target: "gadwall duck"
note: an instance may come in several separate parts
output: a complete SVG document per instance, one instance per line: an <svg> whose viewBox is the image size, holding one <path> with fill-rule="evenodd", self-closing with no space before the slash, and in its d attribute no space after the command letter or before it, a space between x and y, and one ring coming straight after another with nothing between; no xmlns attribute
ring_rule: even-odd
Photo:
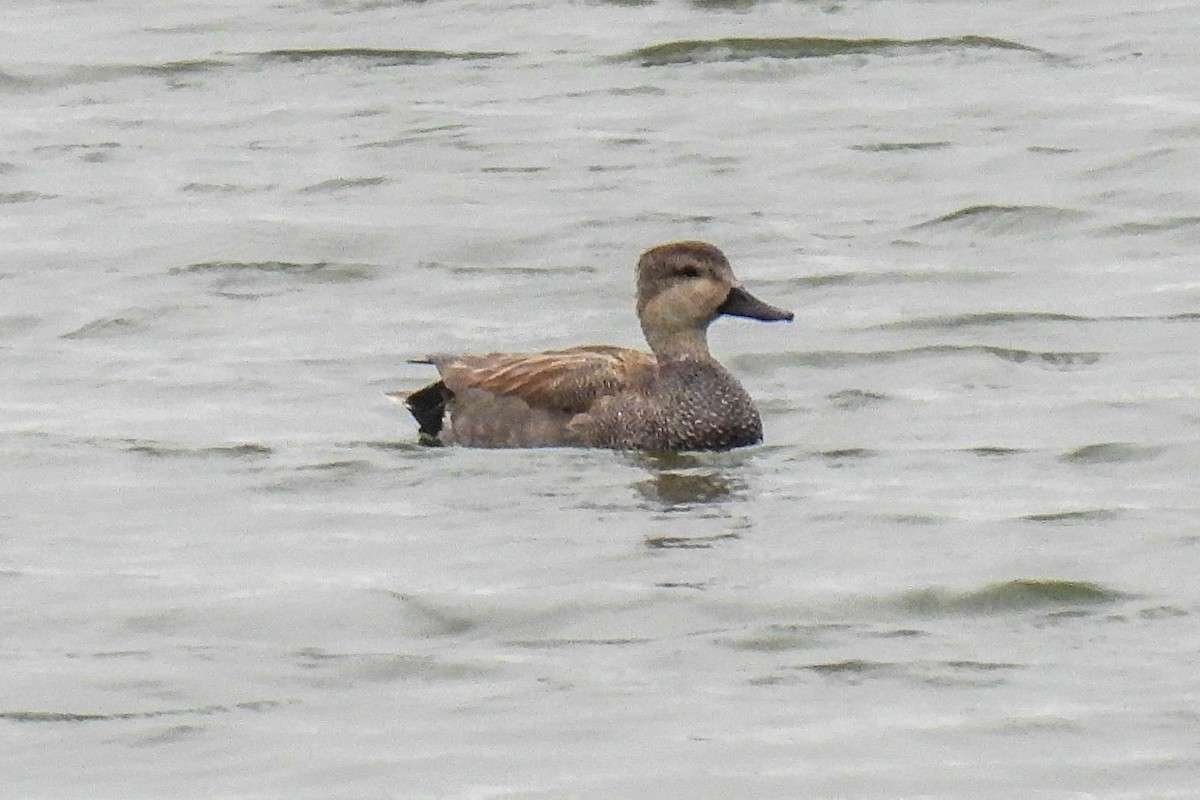
<svg viewBox="0 0 1200 800"><path fill-rule="evenodd" d="M792 320L793 314L757 299L739 285L724 254L713 245L694 240L662 244L643 252L637 266L637 313L652 354L611 346L593 345L529 354L494 353L457 355L437 354L418 362L435 365L442 379L410 394L390 393L390 397L405 403L419 423L422 442L487 447L585 446L657 452L728 449L756 444L762 440L761 417L746 390L709 352L706 336L709 324L721 314L767 321Z"/></svg>

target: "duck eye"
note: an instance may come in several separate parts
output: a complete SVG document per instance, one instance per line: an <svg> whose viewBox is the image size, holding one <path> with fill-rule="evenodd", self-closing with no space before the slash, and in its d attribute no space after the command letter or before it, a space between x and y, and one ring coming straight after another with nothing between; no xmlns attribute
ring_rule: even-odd
<svg viewBox="0 0 1200 800"><path fill-rule="evenodd" d="M701 274L699 269L695 266L691 265L687 265L678 269L676 274L682 277L691 278L698 278Z"/></svg>

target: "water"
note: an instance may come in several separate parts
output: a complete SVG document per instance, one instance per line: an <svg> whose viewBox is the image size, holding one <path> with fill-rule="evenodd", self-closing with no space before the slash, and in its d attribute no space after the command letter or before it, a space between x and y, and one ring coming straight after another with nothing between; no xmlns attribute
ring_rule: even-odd
<svg viewBox="0 0 1200 800"><path fill-rule="evenodd" d="M0 589L3 593L0 775L10 797L1199 797L1195 567L1200 541L1196 359L1200 290L1191 262L1200 239L1196 19L1192 5L1012 3L177 3L155 8L118 1L8 4L0 34ZM761 404L767 444L741 452L666 458L568 450L493 452L416 447L415 426L382 392L426 383L430 369L405 361L433 350L540 349L590 342L636 345L631 266L644 247L679 237L718 243L756 295L798 311L793 326L720 321L710 341Z"/></svg>

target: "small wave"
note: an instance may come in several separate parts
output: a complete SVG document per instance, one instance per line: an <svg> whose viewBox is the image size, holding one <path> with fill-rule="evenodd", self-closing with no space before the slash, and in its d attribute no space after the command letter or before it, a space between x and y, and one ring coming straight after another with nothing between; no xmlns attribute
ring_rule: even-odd
<svg viewBox="0 0 1200 800"><path fill-rule="evenodd" d="M987 49L1017 51L1048 55L1043 51L1012 41L990 37L969 36L941 37L911 40L884 38L849 39L814 37L754 38L726 38L711 40L688 40L668 42L641 48L620 56L619 60L636 62L642 66L658 66L713 62L735 62L759 58L786 59L823 58L850 55L896 55L906 53L925 53L942 51Z"/></svg>
<svg viewBox="0 0 1200 800"><path fill-rule="evenodd" d="M1045 146L1033 145L1026 148L1027 152L1045 155L1061 155L1079 152L1078 148L1051 146Z"/></svg>
<svg viewBox="0 0 1200 800"><path fill-rule="evenodd" d="M1050 512L1044 512L1025 515L1021 519L1032 522L1047 523L1105 522L1117 517L1120 513L1111 509L1079 509Z"/></svg>
<svg viewBox="0 0 1200 800"><path fill-rule="evenodd" d="M329 262L297 262L275 261L246 262L234 261L211 261L195 263L170 269L170 274L214 274L228 277L277 276L302 277L324 282L347 282L373 279L375 270L372 266L364 264Z"/></svg>
<svg viewBox="0 0 1200 800"><path fill-rule="evenodd" d="M781 280L769 280L755 282L761 285L776 285L809 288L818 288L849 285L858 286L868 286L925 283L941 283L972 284L1004 278L1007 273L991 271L950 271L916 270L910 271L876 272L845 272L823 273L793 277Z"/></svg>
<svg viewBox="0 0 1200 800"><path fill-rule="evenodd" d="M880 518L886 521L908 526L924 526L943 525L947 523L948 519L947 517L940 515L924 513L901 513L899 514L893 514L881 515Z"/></svg>
<svg viewBox="0 0 1200 800"><path fill-rule="evenodd" d="M555 649L572 648L581 646L588 647L619 647L648 644L655 640L647 638L623 637L615 638L550 638L540 639L510 640L505 644L526 649Z"/></svg>
<svg viewBox="0 0 1200 800"><path fill-rule="evenodd" d="M269 446L253 442L248 442L193 448L139 440L128 440L127 451L156 458L199 458L218 457L239 459L260 458L273 454L274 450Z"/></svg>
<svg viewBox="0 0 1200 800"><path fill-rule="evenodd" d="M855 389L847 389L827 394L827 399L834 407L844 410L856 410L884 402L889 399L887 395L870 391Z"/></svg>
<svg viewBox="0 0 1200 800"><path fill-rule="evenodd" d="M57 195L48 194L27 190L15 191L17 192L0 193L0 205L27 203L50 199L54 199Z"/></svg>
<svg viewBox="0 0 1200 800"><path fill-rule="evenodd" d="M966 449L965 452L982 457L993 458L1006 457L1020 454L1027 451L1014 448L998 446L980 446Z"/></svg>
<svg viewBox="0 0 1200 800"><path fill-rule="evenodd" d="M1089 316L1052 312L994 311L918 318L880 324L871 328L878 330L900 330L949 329L980 326L1003 325L1018 323L1064 322L1077 323L1122 322L1191 322L1200 320L1200 312L1185 312L1163 315L1123 315Z"/></svg>
<svg viewBox="0 0 1200 800"><path fill-rule="evenodd" d="M452 264L435 261L422 261L417 263L417 268L439 271L457 275L468 275L484 273L493 274L523 275L534 276L552 274L591 274L599 271L593 266L587 265L575 265L571 266L555 265L538 266L530 265L512 265Z"/></svg>
<svg viewBox="0 0 1200 800"><path fill-rule="evenodd" d="M1040 352L981 345L930 345L919 347L881 351L819 351L758 354L745 354L728 359L734 366L747 372L760 372L792 367L801 367L833 369L862 364L889 364L932 357L959 356L980 353L1018 364L1029 363L1036 366L1046 366L1064 370L1093 365L1103 357L1100 353Z"/></svg>
<svg viewBox="0 0 1200 800"><path fill-rule="evenodd" d="M345 443L341 446L352 449L361 447L388 452L405 452L426 453L429 448L414 441L355 440Z"/></svg>
<svg viewBox="0 0 1200 800"><path fill-rule="evenodd" d="M422 680L459 680L478 679L489 674L490 668L459 662L448 661L429 656L391 653L335 652L309 647L296 652L293 656L298 664L306 670L328 670L327 680L380 683L417 679Z"/></svg>
<svg viewBox="0 0 1200 800"><path fill-rule="evenodd" d="M189 78L200 78L230 70L245 70L272 64L335 63L352 63L368 67L422 66L446 62L476 61L509 57L515 54L504 52L459 52L427 50L356 48L316 48L312 49L282 49L234 54L221 58L192 59L158 63L75 65L66 67L54 74L32 78L0 72L0 92L34 90L50 86L116 81L132 78L158 78L171 85L181 85Z"/></svg>
<svg viewBox="0 0 1200 800"><path fill-rule="evenodd" d="M1065 370L1083 366L1089 366L1098 362L1102 355L1098 353L1036 352L1006 348L983 346L982 350L1003 360L1018 364L1030 362Z"/></svg>
<svg viewBox="0 0 1200 800"><path fill-rule="evenodd" d="M934 589L925 589L904 593L894 603L904 611L922 616L957 614L981 614L1068 609L1114 603L1127 598L1127 595L1094 583L1051 579L1044 580L1020 579L991 585L975 591L956 592Z"/></svg>
<svg viewBox="0 0 1200 800"><path fill-rule="evenodd" d="M232 66L233 62L216 59L199 59L195 60L183 60L150 65L136 65L130 68L136 73L153 76L172 77L209 72Z"/></svg>
<svg viewBox="0 0 1200 800"><path fill-rule="evenodd" d="M485 174L515 174L520 175L541 173L547 171L549 168L545 166L491 166L482 168L481 172Z"/></svg>
<svg viewBox="0 0 1200 800"><path fill-rule="evenodd" d="M70 332L61 334L59 338L69 340L76 340L119 337L141 333L149 330L149 326L144 320L126 316L110 316L94 320Z"/></svg>
<svg viewBox="0 0 1200 800"><path fill-rule="evenodd" d="M994 311L917 318L886 323L876 327L881 330L909 330L954 329L969 327L989 326L1033 322L1097 322L1098 318L1054 312Z"/></svg>
<svg viewBox="0 0 1200 800"><path fill-rule="evenodd" d="M41 82L46 85L73 84L85 84L123 80L131 78L156 78L165 80L170 85L181 85L184 79L213 73L238 66L237 60L214 59L196 59L159 63L129 64L92 64L67 67L58 74L42 78Z"/></svg>
<svg viewBox="0 0 1200 800"><path fill-rule="evenodd" d="M763 0L689 0L689 5L700 10L739 11L749 10ZM606 0L610 2L614 2L626 5L643 5L648 4L647 0Z"/></svg>
<svg viewBox="0 0 1200 800"><path fill-rule="evenodd" d="M468 61L485 60L509 57L513 53L501 52L458 52L435 50L356 48L319 48L315 49L280 49L251 54L261 61L299 63L318 61L343 61L366 62L374 66L398 66L419 65L450 61Z"/></svg>
<svg viewBox="0 0 1200 800"><path fill-rule="evenodd" d="M1113 442L1086 445L1064 454L1062 460L1070 463L1087 465L1091 464L1139 462L1153 459L1162 452L1163 448L1125 443Z"/></svg>
<svg viewBox="0 0 1200 800"><path fill-rule="evenodd" d="M470 126L460 123L450 123L434 126L423 126L407 130L403 135L386 139L366 142L354 145L356 149L390 148L401 147L420 142L436 141L463 142L471 130Z"/></svg>
<svg viewBox="0 0 1200 800"><path fill-rule="evenodd" d="M853 658L836 661L817 662L786 667L786 671L751 680L755 685L775 685L796 682L796 674L814 674L824 678L854 684L876 679L897 680L926 685L985 687L1001 685L1006 681L1006 673L1025 668L1022 664L1007 662L972 661L966 660L893 662Z"/></svg>
<svg viewBox="0 0 1200 800"><path fill-rule="evenodd" d="M1200 226L1200 216L1170 216L1141 221L1127 222L1110 226L1101 230L1099 235L1116 236L1138 236L1157 233L1169 233L1179 231L1192 231Z"/></svg>
<svg viewBox="0 0 1200 800"><path fill-rule="evenodd" d="M191 182L181 186L180 191L193 194L225 195L242 194L249 194L276 188L275 184L255 185L247 185L227 183L220 184L201 182Z"/></svg>
<svg viewBox="0 0 1200 800"><path fill-rule="evenodd" d="M42 145L35 147L33 152L44 153L72 153L81 151L90 154L94 154L99 151L117 150L121 146L118 142L110 141L98 141L100 142L76 143L61 143Z"/></svg>
<svg viewBox="0 0 1200 800"><path fill-rule="evenodd" d="M14 710L8 711L0 710L0 718L16 722L51 723L78 723L102 721L149 719L183 716L208 716L240 710L259 712L290 704L290 701L279 701L266 700L239 703L231 705L214 705L177 709L168 709L153 711L137 711L104 713Z"/></svg>
<svg viewBox="0 0 1200 800"><path fill-rule="evenodd" d="M864 152L874 152L878 153L923 151L944 149L950 147L952 143L945 141L932 141L930 142L881 142L857 145L853 145L848 149Z"/></svg>
<svg viewBox="0 0 1200 800"><path fill-rule="evenodd" d="M819 457L836 467L851 462L874 457L878 455L876 451L865 448L847 448L841 449L818 452Z"/></svg>
<svg viewBox="0 0 1200 800"><path fill-rule="evenodd" d="M370 474L378 468L373 462L363 459L332 459L332 460L289 466L273 473L274 477L267 482L256 487L255 491L267 495L290 494L310 491L315 487L348 484Z"/></svg>
<svg viewBox="0 0 1200 800"><path fill-rule="evenodd" d="M910 230L966 230L991 234L1004 234L1056 230L1067 224L1080 221L1088 217L1086 212L1053 206L1021 205L973 205L911 226Z"/></svg>
<svg viewBox="0 0 1200 800"><path fill-rule="evenodd" d="M915 671L927 671L938 668L946 668L971 673L987 673L1014 670L1024 668L1020 664L1009 662L992 662L963 660L932 662L893 663L859 659L847 659L841 661L817 663L802 666L797 668L828 675L905 674Z"/></svg>
<svg viewBox="0 0 1200 800"><path fill-rule="evenodd" d="M754 652L775 652L813 648L821 644L830 629L843 630L847 627L843 625L824 625L776 624L767 626L765 631L741 636L717 639L716 643L729 649Z"/></svg>
<svg viewBox="0 0 1200 800"><path fill-rule="evenodd" d="M738 534L730 532L720 534L693 536L648 536L644 541L644 545L649 549L657 550L662 549L711 549L715 544L725 541L740 539Z"/></svg>
<svg viewBox="0 0 1200 800"><path fill-rule="evenodd" d="M294 467L295 472L332 472L343 473L348 475L366 472L374 469L375 465L370 461L359 459L340 459L301 465Z"/></svg>
<svg viewBox="0 0 1200 800"><path fill-rule="evenodd" d="M23 190L18 192L0 192L0 205L16 205L19 203L37 203L38 200L52 200L58 196L58 194L45 194L41 192L34 192L27 190Z"/></svg>
<svg viewBox="0 0 1200 800"><path fill-rule="evenodd" d="M358 178L337 178L328 180L302 187L299 191L303 193L313 193L328 192L377 186L390 182L387 178L380 176Z"/></svg>
<svg viewBox="0 0 1200 800"><path fill-rule="evenodd" d="M825 675L849 675L858 676L868 674L880 674L893 673L897 671L898 665L892 663L858 659L848 659L840 661L817 663L801 666L802 669Z"/></svg>
<svg viewBox="0 0 1200 800"><path fill-rule="evenodd" d="M36 88L37 84L34 80L7 72L0 69L0 91L14 92L27 90Z"/></svg>

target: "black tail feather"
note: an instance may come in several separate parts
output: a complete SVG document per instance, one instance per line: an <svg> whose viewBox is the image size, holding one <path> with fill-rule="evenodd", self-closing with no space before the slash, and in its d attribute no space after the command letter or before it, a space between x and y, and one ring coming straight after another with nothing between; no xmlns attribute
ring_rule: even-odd
<svg viewBox="0 0 1200 800"><path fill-rule="evenodd" d="M438 381L406 396L405 403L419 425L419 431L421 442L429 444L437 444L443 427L446 407L453 394L442 381Z"/></svg>

